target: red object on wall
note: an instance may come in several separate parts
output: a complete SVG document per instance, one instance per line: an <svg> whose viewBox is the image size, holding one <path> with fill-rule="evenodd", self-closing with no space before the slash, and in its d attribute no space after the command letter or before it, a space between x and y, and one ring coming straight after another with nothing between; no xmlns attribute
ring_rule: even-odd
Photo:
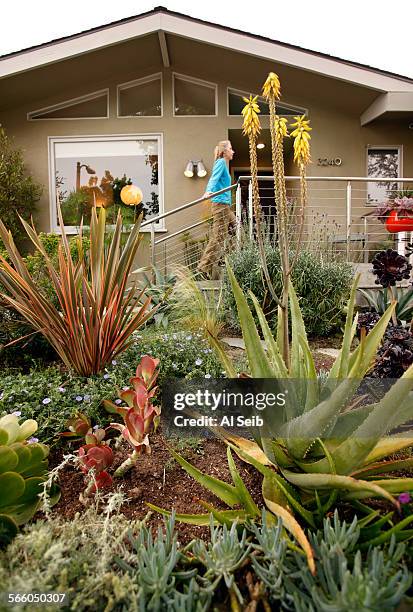
<svg viewBox="0 0 413 612"><path fill-rule="evenodd" d="M398 217L398 213L394 210L389 213L386 220L385 225L388 232L393 233L408 231L413 231L413 217Z"/></svg>

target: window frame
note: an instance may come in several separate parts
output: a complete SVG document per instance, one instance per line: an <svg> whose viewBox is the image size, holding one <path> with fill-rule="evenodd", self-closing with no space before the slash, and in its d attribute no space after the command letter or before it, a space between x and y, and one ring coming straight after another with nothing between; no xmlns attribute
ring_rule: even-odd
<svg viewBox="0 0 413 612"><path fill-rule="evenodd" d="M164 195L163 146L163 132L156 133L132 134L112 134L104 135L48 136L48 160L49 182L49 215L50 231L57 234L63 233L57 221L57 192L55 182L55 174L56 170L55 157L55 145L59 143L72 142L78 141L83 142L92 142L140 140L157 140L158 144L158 160L161 170L158 174L159 198L159 211L156 216L160 215L164 213ZM166 232L165 219L162 219L155 223L155 232ZM79 226L73 226L65 225L65 234L78 234ZM151 231L150 225L139 230L146 233Z"/></svg>
<svg viewBox="0 0 413 612"><path fill-rule="evenodd" d="M218 117L218 84L194 77L175 72L172 72L172 114L174 118L214 118ZM184 81L197 85L201 85L208 88L213 89L215 93L214 99L215 107L215 114L201 115L183 115L175 113L175 77Z"/></svg>
<svg viewBox="0 0 413 612"><path fill-rule="evenodd" d="M27 121L35 122L40 121L66 121L101 120L109 119L109 88L106 88L87 94L52 105L47 106L27 113ZM104 94L106 97L106 116L90 117L68 117L64 118L50 117L42 117L34 118L31 116L41 113L51 112L70 107L82 102L86 102L103 96Z"/></svg>
<svg viewBox="0 0 413 612"><path fill-rule="evenodd" d="M368 182L369 184L368 166L369 150L397 150L398 152L399 165L398 172L398 177L393 178L395 182L402 186L402 182L398 181L397 182L397 178L403 178L403 145L378 145L374 144L374 145L367 144L365 148L365 172L366 180L366 199L365 206L369 208L375 208L377 204L368 200L369 191Z"/></svg>
<svg viewBox="0 0 413 612"><path fill-rule="evenodd" d="M121 83L116 86L116 117L119 119L151 119L155 118L158 119L164 117L164 106L163 83L163 72L158 72L144 77ZM161 104L161 115L120 115L120 91L131 88L141 84L144 84L156 80L160 80Z"/></svg>
<svg viewBox="0 0 413 612"><path fill-rule="evenodd" d="M243 91L233 87L227 86L226 104L227 108L227 117L239 117L242 115L234 114L230 114L229 101L229 96L230 92L249 98L250 95L258 95L258 103L261 101L268 104L264 99L262 95L255 93ZM308 108L301 107L284 102L280 102L283 106L291 109L298 112L296 114L304 115L308 115ZM278 116L285 117L293 117L293 115L282 115L282 114ZM268 115L261 114L262 117L269 117L269 113Z"/></svg>

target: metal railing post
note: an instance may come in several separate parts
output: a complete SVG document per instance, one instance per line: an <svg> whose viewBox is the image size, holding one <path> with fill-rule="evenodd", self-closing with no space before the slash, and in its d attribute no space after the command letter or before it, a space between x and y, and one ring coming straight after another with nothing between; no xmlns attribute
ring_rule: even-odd
<svg viewBox="0 0 413 612"><path fill-rule="evenodd" d="M367 216L364 216L363 220L364 222L364 251L363 255L364 263L368 263L369 258L368 239L368 231Z"/></svg>
<svg viewBox="0 0 413 612"><path fill-rule="evenodd" d="M241 228L242 220L241 197L241 184L239 183L236 190L236 196L235 200L236 204L236 244L238 250L241 244Z"/></svg>
<svg viewBox="0 0 413 612"><path fill-rule="evenodd" d="M346 259L349 263L350 255L350 249L351 231L352 197L352 190L351 181L347 181L346 198Z"/></svg>
<svg viewBox="0 0 413 612"><path fill-rule="evenodd" d="M252 186L252 182L250 179L248 186L248 214L249 232L249 236L251 241L253 237L253 221L254 217L253 212L253 201Z"/></svg>
<svg viewBox="0 0 413 612"><path fill-rule="evenodd" d="M150 237L151 243L151 264L154 269L155 265L155 224L153 221L150 226L150 233L151 239Z"/></svg>

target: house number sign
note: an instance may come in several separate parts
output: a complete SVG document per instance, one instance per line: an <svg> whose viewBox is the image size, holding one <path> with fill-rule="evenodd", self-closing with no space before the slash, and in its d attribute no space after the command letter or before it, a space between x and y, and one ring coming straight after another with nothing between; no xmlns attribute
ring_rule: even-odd
<svg viewBox="0 0 413 612"><path fill-rule="evenodd" d="M342 160L340 157L332 158L328 158L324 157L326 158L318 158L317 166L341 166L342 164Z"/></svg>

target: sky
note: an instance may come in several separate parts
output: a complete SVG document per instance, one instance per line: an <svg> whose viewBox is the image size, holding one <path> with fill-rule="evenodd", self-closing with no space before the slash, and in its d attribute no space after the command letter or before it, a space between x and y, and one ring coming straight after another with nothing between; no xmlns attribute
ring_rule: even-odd
<svg viewBox="0 0 413 612"><path fill-rule="evenodd" d="M407 30L413 25L413 0L393 0L389 3L382 0L294 0L290 3L273 0L262 0L253 2L246 0L205 0L201 2L182 0L70 0L2 0L0 16L1 24L0 55L14 51L147 11L159 5L178 12L202 19L343 58L413 78L413 58L410 34Z"/></svg>

